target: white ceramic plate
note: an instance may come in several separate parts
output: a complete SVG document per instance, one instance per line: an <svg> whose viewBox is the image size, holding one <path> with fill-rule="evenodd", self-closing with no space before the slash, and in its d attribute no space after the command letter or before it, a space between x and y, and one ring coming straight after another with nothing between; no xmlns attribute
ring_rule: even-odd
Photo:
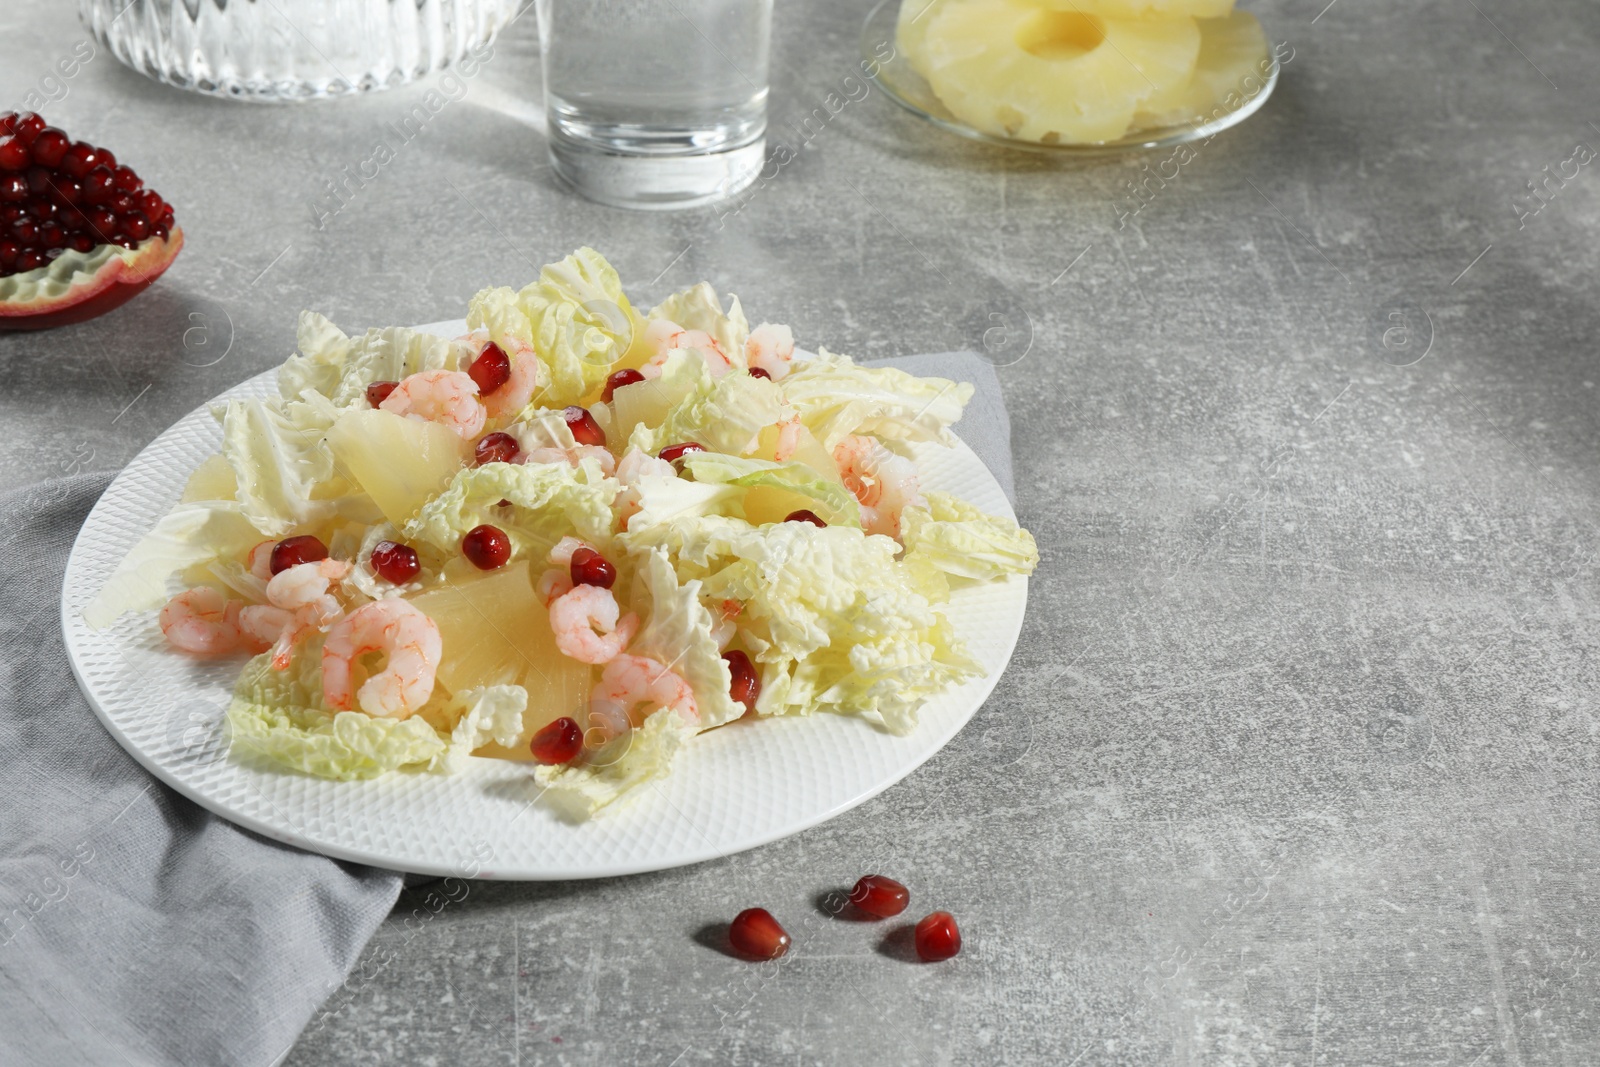
<svg viewBox="0 0 1600 1067"><path fill-rule="evenodd" d="M693 863L748 849L806 829L860 804L907 775L949 741L982 705L1009 660L1023 621L1028 585L1021 579L960 591L946 610L989 674L926 705L915 733L896 738L860 720L829 715L735 723L697 738L679 757L670 776L581 825L560 820L538 802L530 765L476 757L462 774L397 773L373 781L339 782L242 764L227 757L224 713L241 661L202 662L174 653L164 643L152 612L126 616L106 630L90 630L80 613L129 549L177 502L190 471L220 447L220 429L206 406L190 413L145 448L112 483L84 523L68 561L61 606L66 645L80 686L107 729L141 764L168 785L219 815L267 836L329 856L408 872L504 879L539 880L614 876ZM955 493L992 513L1013 515L1000 485L964 443L953 449L928 447L918 455L926 486ZM242 383L219 398L269 395L275 388L274 371ZM463 323L431 326L446 337L465 332Z"/></svg>

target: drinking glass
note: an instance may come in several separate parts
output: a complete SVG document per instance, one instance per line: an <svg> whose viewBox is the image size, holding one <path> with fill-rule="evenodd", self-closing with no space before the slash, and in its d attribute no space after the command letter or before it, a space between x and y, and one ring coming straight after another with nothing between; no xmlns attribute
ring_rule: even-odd
<svg viewBox="0 0 1600 1067"><path fill-rule="evenodd" d="M633 208L695 207L732 194L747 186L761 170L765 141L772 0L538 0L549 150L554 172L583 195L599 202Z"/></svg>
<svg viewBox="0 0 1600 1067"><path fill-rule="evenodd" d="M256 101L291 101L352 94L397 86L444 67L481 62L496 32L516 15L515 0L80 0L80 17L93 36L126 65L161 82L204 93Z"/></svg>

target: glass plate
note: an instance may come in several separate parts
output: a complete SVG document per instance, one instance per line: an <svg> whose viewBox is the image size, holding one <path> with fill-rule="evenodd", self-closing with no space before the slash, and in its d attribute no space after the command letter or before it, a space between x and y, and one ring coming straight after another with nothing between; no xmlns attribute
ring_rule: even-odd
<svg viewBox="0 0 1600 1067"><path fill-rule="evenodd" d="M1279 79L1280 66L1275 59L1258 92L1242 101L1233 111L1204 123L1139 130L1114 141L1065 144L1047 144L1003 137L973 128L951 114L924 80L899 53L894 39L900 0L881 0L866 17L859 43L864 73L895 103L942 129L967 138L1009 148L1049 154L1087 156L1166 148L1208 138L1244 121L1259 110L1271 96ZM886 54L892 57L886 60L879 58Z"/></svg>

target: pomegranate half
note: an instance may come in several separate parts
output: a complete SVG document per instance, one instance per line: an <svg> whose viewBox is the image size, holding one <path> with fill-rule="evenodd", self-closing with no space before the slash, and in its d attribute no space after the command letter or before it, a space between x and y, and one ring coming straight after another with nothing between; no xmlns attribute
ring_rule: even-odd
<svg viewBox="0 0 1600 1067"><path fill-rule="evenodd" d="M108 150L72 139L33 113L0 112L0 330L40 329L84 321L115 308L145 289L167 269L183 246L183 234L173 221L173 208Z"/></svg>

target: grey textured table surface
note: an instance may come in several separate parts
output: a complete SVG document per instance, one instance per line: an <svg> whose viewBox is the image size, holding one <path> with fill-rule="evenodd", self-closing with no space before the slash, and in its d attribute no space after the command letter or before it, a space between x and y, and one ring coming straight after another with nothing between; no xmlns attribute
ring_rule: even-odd
<svg viewBox="0 0 1600 1067"><path fill-rule="evenodd" d="M835 92L847 103L743 209L640 216L582 203L552 184L536 128L538 61L531 15L500 40L493 61L320 230L327 180L362 162L422 90L303 110L238 107L168 91L97 55L46 114L78 135L111 145L177 204L190 244L157 289L111 317L39 336L0 336L0 486L121 464L182 413L289 352L296 310L314 306L348 327L450 318L481 285L525 282L536 265L587 242L609 253L629 286L653 296L704 276L815 341L868 357L987 344L999 354L1015 430L1019 511L1043 550L1025 634L1008 674L970 727L918 774L853 812L782 843L681 871L583 884L486 884L415 930L398 913L286 1062L295 1067L367 1064L1585 1064L1600 1060L1596 893L1597 476L1597 178L1546 181L1580 145L1600 146L1600 7L1575 2L1275 0L1257 5L1272 38L1293 48L1277 96L1259 116L1203 148L1132 217L1129 185L1165 157L1066 164L969 145L922 125L852 79L861 2L781 3L776 30L774 138L799 146L798 122ZM895 874L962 919L968 947L949 965L915 967L876 929L824 917L817 899L871 868ZM23 0L0 8L0 97L17 101L82 37L69 3ZM781 966L764 970L723 957L695 934L756 902L787 919L798 944Z"/></svg>

